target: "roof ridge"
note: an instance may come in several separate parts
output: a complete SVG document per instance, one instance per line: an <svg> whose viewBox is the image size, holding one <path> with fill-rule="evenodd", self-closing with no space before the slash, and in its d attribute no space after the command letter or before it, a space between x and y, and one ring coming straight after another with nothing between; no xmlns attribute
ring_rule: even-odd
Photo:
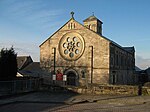
<svg viewBox="0 0 150 112"><path fill-rule="evenodd" d="M83 21L83 22L96 20L101 21L99 22L104 23L94 15L92 15L90 16L84 20Z"/></svg>

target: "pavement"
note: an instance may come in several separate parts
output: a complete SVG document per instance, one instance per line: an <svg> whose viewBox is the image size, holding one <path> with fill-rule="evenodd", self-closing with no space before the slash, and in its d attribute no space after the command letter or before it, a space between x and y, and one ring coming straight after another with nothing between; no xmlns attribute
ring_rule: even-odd
<svg viewBox="0 0 150 112"><path fill-rule="evenodd" d="M150 102L150 96L124 96L112 95L114 96L108 95L87 95L79 94L71 92L66 91L61 92L39 91L40 92L35 92L24 94L17 95L9 97L1 98L0 101L0 111L3 112L9 112L9 111L13 112L17 112L21 111L22 112L26 111L31 112L78 112L92 112L99 112L103 110L103 112L107 111L108 112L119 111L117 112L121 112L116 109L122 108L128 112L149 112L150 110L150 106L149 108ZM144 109L143 111L140 109ZM110 111L107 110L111 109L110 110ZM117 110L112 110L115 109Z"/></svg>
<svg viewBox="0 0 150 112"><path fill-rule="evenodd" d="M5 97L0 99L0 105L11 104L9 103L18 102L35 102L50 103L71 104L84 103L91 102L89 103L95 102L106 101L108 100L121 99L129 97L131 98L132 97L134 98L138 96L123 96L124 95L120 96L114 95L113 96L109 95L91 95L79 94L71 92L63 92L65 91L61 92L62 91L58 92L42 91L39 92L35 92L24 94L23 94L12 96ZM140 100L144 100L142 99L144 98L140 99Z"/></svg>

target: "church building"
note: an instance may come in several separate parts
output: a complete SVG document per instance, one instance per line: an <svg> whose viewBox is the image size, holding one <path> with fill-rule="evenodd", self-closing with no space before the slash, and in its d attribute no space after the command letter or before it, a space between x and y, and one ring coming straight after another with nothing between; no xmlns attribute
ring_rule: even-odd
<svg viewBox="0 0 150 112"><path fill-rule="evenodd" d="M57 76L58 73L65 77L66 84L72 86L84 86L87 84L134 84L135 57L135 52L134 47L123 47L111 40L102 35L102 24L104 23L93 15L84 20L82 24L75 20L73 11L71 12L71 16L70 20L66 23L46 40L40 45L40 66L44 72L43 76L44 80L52 84L54 80L58 80L53 76ZM57 78L59 80L63 80L63 78Z"/></svg>

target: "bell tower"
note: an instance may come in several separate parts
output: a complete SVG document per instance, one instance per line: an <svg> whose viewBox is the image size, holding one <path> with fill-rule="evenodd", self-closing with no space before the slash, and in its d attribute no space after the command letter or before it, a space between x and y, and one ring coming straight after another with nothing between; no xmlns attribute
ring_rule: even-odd
<svg viewBox="0 0 150 112"><path fill-rule="evenodd" d="M84 22L84 26L97 33L100 35L102 35L102 26L103 22L102 22L94 16L94 13L93 15L89 17L82 22Z"/></svg>

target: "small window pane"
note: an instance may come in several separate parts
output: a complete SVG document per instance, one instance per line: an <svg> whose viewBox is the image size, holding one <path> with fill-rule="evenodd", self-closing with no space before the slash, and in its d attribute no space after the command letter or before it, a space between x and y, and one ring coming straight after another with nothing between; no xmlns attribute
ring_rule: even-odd
<svg viewBox="0 0 150 112"><path fill-rule="evenodd" d="M64 54L68 54L68 50L66 50L65 49Z"/></svg>
<svg viewBox="0 0 150 112"><path fill-rule="evenodd" d="M78 54L79 52L78 48L77 50L76 48L75 53Z"/></svg>
<svg viewBox="0 0 150 112"><path fill-rule="evenodd" d="M64 42L63 47L66 48L67 46L66 42L65 44Z"/></svg>
<svg viewBox="0 0 150 112"><path fill-rule="evenodd" d="M69 36L67 39L67 42L70 42L71 40Z"/></svg>
<svg viewBox="0 0 150 112"><path fill-rule="evenodd" d="M69 55L71 58L74 56L74 53L71 52Z"/></svg>
<svg viewBox="0 0 150 112"><path fill-rule="evenodd" d="M80 42L77 42L77 47L80 47Z"/></svg>
<svg viewBox="0 0 150 112"><path fill-rule="evenodd" d="M75 38L74 36L73 41L76 42L77 40L76 36Z"/></svg>

